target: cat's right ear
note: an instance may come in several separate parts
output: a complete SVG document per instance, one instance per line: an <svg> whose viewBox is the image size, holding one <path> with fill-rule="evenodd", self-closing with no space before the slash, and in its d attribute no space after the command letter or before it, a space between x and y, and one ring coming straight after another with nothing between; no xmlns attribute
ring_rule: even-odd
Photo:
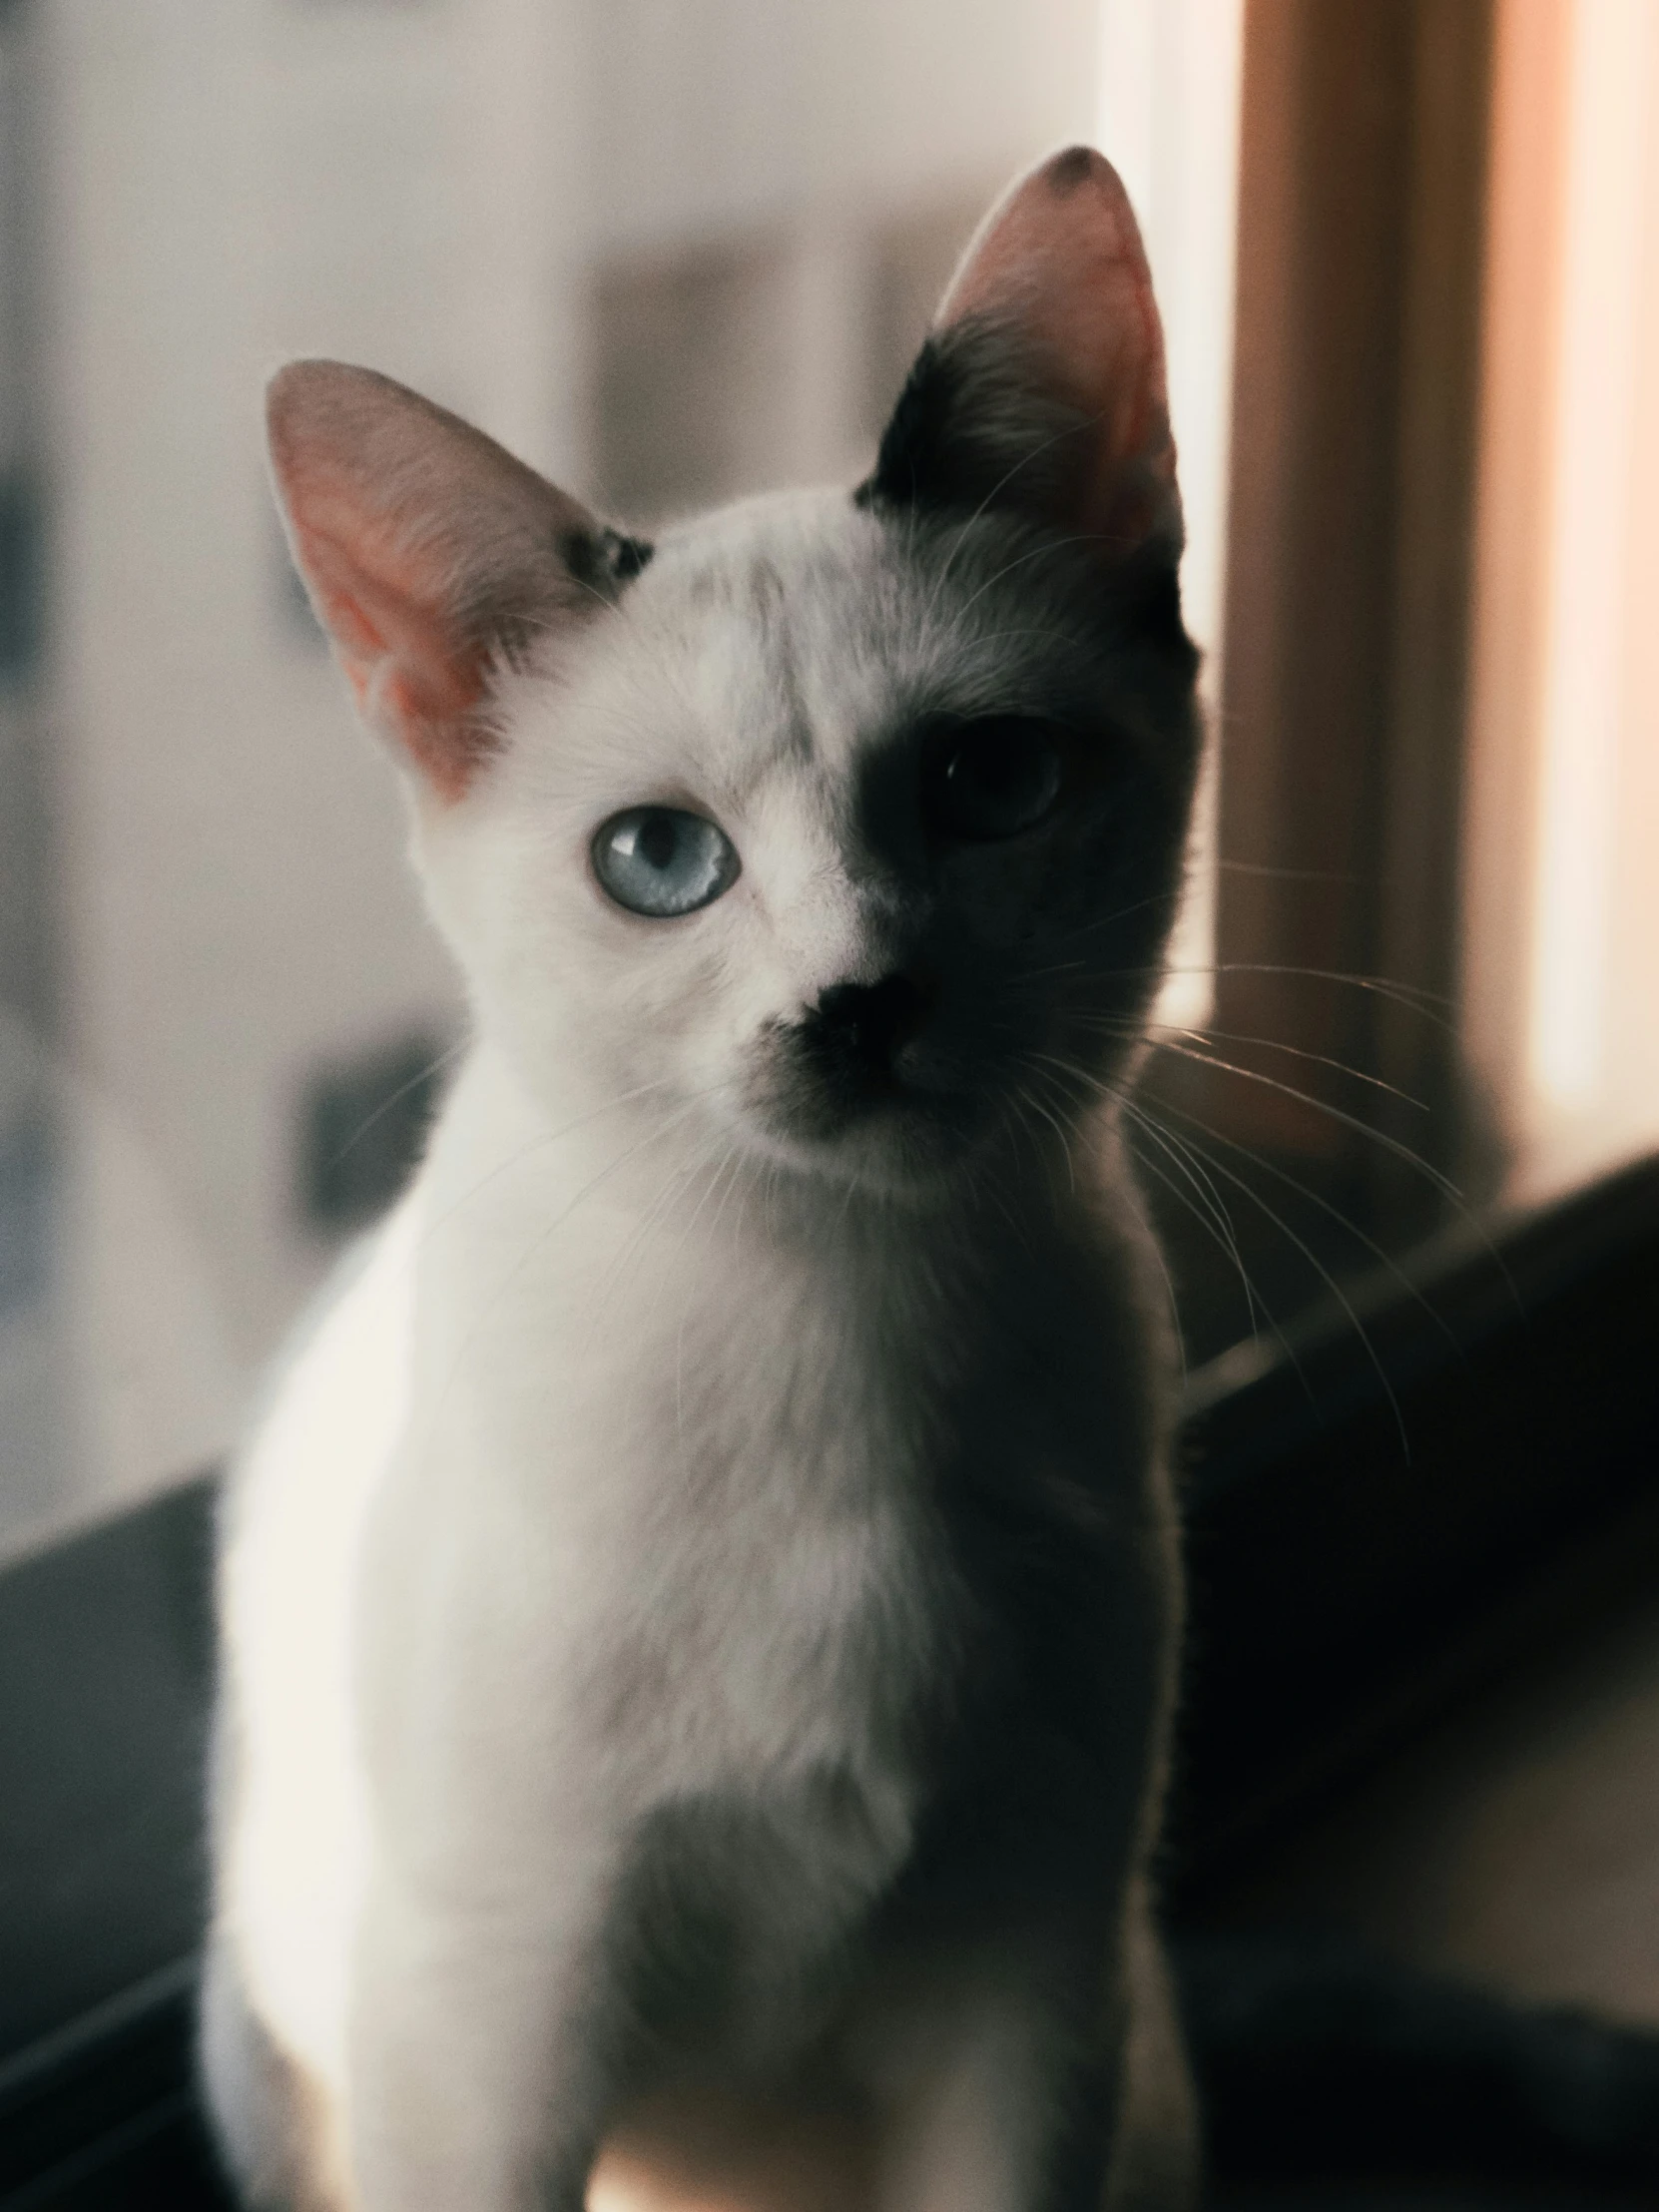
<svg viewBox="0 0 1659 2212"><path fill-rule="evenodd" d="M495 742L485 712L492 668L515 657L535 632L598 616L650 550L605 528L584 508L480 432L387 377L331 361L292 362L274 377L267 394L270 444L276 491L293 557L367 723L392 741L439 800L458 800Z"/></svg>
<svg viewBox="0 0 1659 2212"><path fill-rule="evenodd" d="M1181 551L1183 528L1167 402L1163 337L1143 243L1122 181L1099 153L1075 146L1047 160L1015 184L970 243L883 435L874 472L856 496L868 505L961 513L999 509L1064 535L1108 562L1173 566Z"/></svg>

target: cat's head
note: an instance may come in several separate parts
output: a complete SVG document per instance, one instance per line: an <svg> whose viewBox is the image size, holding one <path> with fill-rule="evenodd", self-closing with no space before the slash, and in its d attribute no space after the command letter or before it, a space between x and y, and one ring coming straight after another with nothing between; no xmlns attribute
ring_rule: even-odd
<svg viewBox="0 0 1659 2212"><path fill-rule="evenodd" d="M467 973L480 1021L554 1109L637 1097L654 1119L810 1172L891 1191L930 1189L999 1139L1029 1142L1123 1072L1156 977L1178 890L1197 748L1193 650L1181 626L1176 571L1182 536L1158 320L1141 243L1120 182L1098 154L1056 156L1012 190L970 248L889 422L872 475L854 491L780 494L676 526L651 545L611 529L466 425L382 377L323 361L290 365L271 388L272 452L293 552L368 723L390 741L413 793L416 851L433 906Z"/></svg>

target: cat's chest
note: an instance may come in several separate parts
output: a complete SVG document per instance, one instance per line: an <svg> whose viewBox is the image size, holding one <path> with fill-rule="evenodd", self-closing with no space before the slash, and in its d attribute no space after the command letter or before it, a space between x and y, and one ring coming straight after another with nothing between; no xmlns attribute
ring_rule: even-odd
<svg viewBox="0 0 1659 2212"><path fill-rule="evenodd" d="M840 1282L761 1255L748 1270L644 1271L635 1297L614 1297L599 1327L587 1285L522 1289L455 1351L422 1362L444 1388L397 1485L405 1500L385 1521L396 1558L381 1579L428 1619L452 1624L434 1643L464 1654L468 1700L539 1716L536 1725L653 1766L857 1765L899 1737L950 1636L951 1591L936 1530L935 1499L949 1428L932 1353Z"/></svg>
<svg viewBox="0 0 1659 2212"><path fill-rule="evenodd" d="M843 1748L832 1740L849 1725L895 1735L944 1638L949 1596L940 1579L935 1496L946 1438L925 1381L922 1348L882 1340L878 1324L784 1278L737 1302L714 1300L679 1329L639 1423L626 1423L618 1444L628 1460L626 1526L611 1522L607 1650L615 1655L609 1678L627 1703L637 1671L657 1682L682 1734L701 1717L745 1737L761 1755L831 1759Z"/></svg>

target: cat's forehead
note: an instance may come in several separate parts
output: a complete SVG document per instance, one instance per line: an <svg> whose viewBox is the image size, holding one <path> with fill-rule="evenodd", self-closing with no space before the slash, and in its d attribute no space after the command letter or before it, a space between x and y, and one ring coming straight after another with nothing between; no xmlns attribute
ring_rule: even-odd
<svg viewBox="0 0 1659 2212"><path fill-rule="evenodd" d="M1112 683L1110 637L1046 542L993 515L932 517L868 509L843 489L772 494L669 529L610 613L555 649L522 689L509 680L501 701L507 718L539 739L507 751L519 763L508 779L593 816L640 801L692 806L734 821L771 799L838 823L874 755L908 747L935 718L1045 714L1067 722Z"/></svg>
<svg viewBox="0 0 1659 2212"><path fill-rule="evenodd" d="M924 671L927 655L919 572L893 545L890 532L841 492L788 493L744 503L666 535L629 612L678 664L697 722L729 734L756 769L771 760L840 768Z"/></svg>
<svg viewBox="0 0 1659 2212"><path fill-rule="evenodd" d="M844 490L773 494L667 532L650 564L625 595L612 645L637 694L652 694L642 744L690 750L702 767L741 785L777 766L813 767L833 780L924 712L1004 707L1031 689L1038 663L1053 661L1053 638L1039 651L1008 621L1005 534L988 538L957 520L947 531L896 521L859 507Z"/></svg>

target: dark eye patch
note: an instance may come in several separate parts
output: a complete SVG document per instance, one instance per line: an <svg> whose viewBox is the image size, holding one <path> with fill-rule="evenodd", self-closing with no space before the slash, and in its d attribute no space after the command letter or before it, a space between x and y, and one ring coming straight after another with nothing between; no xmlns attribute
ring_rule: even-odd
<svg viewBox="0 0 1659 2212"><path fill-rule="evenodd" d="M1064 761L1059 733L1050 725L1033 717L999 716L946 726L930 733L922 755L921 799L923 818L933 834L955 841L975 843L1008 840L1038 826L1053 810L1064 781Z"/></svg>

